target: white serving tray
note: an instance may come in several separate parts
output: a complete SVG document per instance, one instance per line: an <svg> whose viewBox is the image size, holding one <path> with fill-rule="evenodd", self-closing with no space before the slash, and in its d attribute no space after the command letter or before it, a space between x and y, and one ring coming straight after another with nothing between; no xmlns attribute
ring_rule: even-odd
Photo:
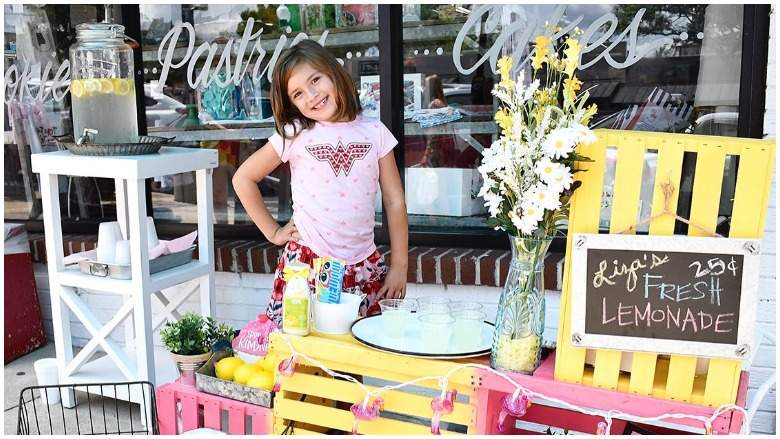
<svg viewBox="0 0 780 439"><path fill-rule="evenodd" d="M432 351L425 349L418 324L413 324L408 327L403 338L395 338L386 336L381 315L376 315L363 318L353 323L351 330L353 337L362 344L374 349L412 357L436 359L451 359L477 357L490 353L495 326L488 322L483 322L480 342L476 349L466 352L459 350L451 340L447 343L438 344L439 349Z"/></svg>

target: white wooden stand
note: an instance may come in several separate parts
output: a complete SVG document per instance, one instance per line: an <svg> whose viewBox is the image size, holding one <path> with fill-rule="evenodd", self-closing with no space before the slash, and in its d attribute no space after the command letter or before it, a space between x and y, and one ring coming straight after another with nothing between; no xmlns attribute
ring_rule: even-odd
<svg viewBox="0 0 780 439"><path fill-rule="evenodd" d="M164 146L158 154L108 157L77 156L66 150L32 155L32 170L40 175L45 237L56 353L60 384L80 384L148 381L155 385L173 382L177 377L175 366L167 352L154 349L153 332L167 320L179 318L176 308L194 291L175 298L164 297L162 290L189 281L198 280L200 296L200 312L206 316L213 316L215 309L213 241L213 204L212 169L218 166L218 151ZM119 280L92 276L80 272L77 266L64 267L58 180L59 175L108 178L114 179L116 187L117 218L125 238L131 240L132 280ZM181 266L150 275L147 240L146 178L196 171L198 222L198 259ZM79 295L79 288L122 296L123 300L118 312L106 323L101 323ZM91 334L91 339L74 358L71 332L71 312ZM144 404L151 395L142 395L138 385L136 392L117 390L116 398ZM125 347L120 346L108 337L124 321ZM153 322L151 308L151 297L155 297L164 305L163 313ZM75 407L75 396L72 391L62 395L63 407ZM99 347L107 354L95 361L88 361ZM100 394L100 387L92 386L82 390Z"/></svg>

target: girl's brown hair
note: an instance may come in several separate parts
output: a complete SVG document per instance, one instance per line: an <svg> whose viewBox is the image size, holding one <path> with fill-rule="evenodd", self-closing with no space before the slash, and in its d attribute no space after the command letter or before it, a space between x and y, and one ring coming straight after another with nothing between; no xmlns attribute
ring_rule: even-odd
<svg viewBox="0 0 780 439"><path fill-rule="evenodd" d="M271 104L277 132L284 138L290 139L296 136L300 130L313 128L315 121L302 115L289 98L287 85L290 77L295 67L303 63L307 63L313 68L326 74L334 84L336 91L336 100L337 110L334 116L334 120L354 120L362 110L359 101L356 88L350 76L338 62L335 57L317 42L310 40L302 40L297 44L285 50L279 58L272 75L271 94ZM292 135L284 130L287 125L292 127Z"/></svg>

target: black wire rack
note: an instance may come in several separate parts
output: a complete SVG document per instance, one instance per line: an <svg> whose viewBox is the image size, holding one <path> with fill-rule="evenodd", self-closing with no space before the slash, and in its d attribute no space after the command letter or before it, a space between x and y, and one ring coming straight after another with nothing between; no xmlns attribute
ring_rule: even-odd
<svg viewBox="0 0 780 439"><path fill-rule="evenodd" d="M135 382L56 385L26 387L20 392L17 431L17 435L95 435L118 434L140 434L159 435L154 387L148 380ZM72 408L65 408L61 402L51 405L47 404L50 394L58 391L61 397L68 392L73 392L76 405ZM147 408L142 404L129 402L131 395L134 400L146 401Z"/></svg>

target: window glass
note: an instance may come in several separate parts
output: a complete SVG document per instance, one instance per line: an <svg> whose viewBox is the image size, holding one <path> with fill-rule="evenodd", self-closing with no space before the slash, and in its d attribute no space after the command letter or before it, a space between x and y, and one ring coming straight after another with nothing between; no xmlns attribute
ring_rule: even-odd
<svg viewBox="0 0 780 439"><path fill-rule="evenodd" d="M404 38L406 196L411 226L420 229L440 227L473 232L486 231L486 210L478 193L481 183L477 169L483 148L489 147L498 134L492 117L497 107L491 92L494 80L494 60L503 55L515 56L516 74L529 76L528 54L535 36L542 33L547 22L561 35L569 33L576 27L585 33L578 37L584 49L577 75L599 109L591 127L660 132L736 136L742 35L742 5L424 5L403 5ZM649 209L651 191L643 191L643 209ZM693 162L686 161L686 174L692 173ZM605 194L605 215L608 211L609 194ZM653 167L652 156L646 166Z"/></svg>
<svg viewBox="0 0 780 439"><path fill-rule="evenodd" d="M340 60L358 88L362 77L378 74L378 28L377 5L222 5L140 5L142 32L147 126L149 134L174 138L178 145L219 150L219 166L213 173L215 224L251 224L251 220L233 191L231 180L233 173L244 160L265 144L275 130L270 102L270 74L281 51L304 37L318 41ZM156 219L178 222L194 222L187 214L195 200L193 176L181 175L158 178L153 185L152 202ZM292 215L289 166L283 164L258 185L272 214L279 221L287 221ZM208 74L204 73L208 52L196 57L198 46L207 42L215 52ZM230 64L230 73L239 65L244 74L231 84L224 68L216 69L221 60ZM381 221L381 203L377 203L376 221ZM164 77L165 60L168 55L170 68ZM196 50L188 54L187 47L191 41ZM222 85L210 79L219 74ZM179 28L178 41L170 37ZM250 18L254 22L248 32ZM229 49L229 56L223 55Z"/></svg>
<svg viewBox="0 0 780 439"><path fill-rule="evenodd" d="M33 174L31 166L31 154L58 150L56 138L62 137L66 142L72 140L72 125L69 93L62 96L68 86L67 75L58 76L59 69L65 67L69 58L69 48L75 41L75 27L82 23L101 21L107 16L103 5L51 5L5 4L4 8L4 72L8 75L4 84L4 218L11 220L42 220L42 209L38 174ZM59 180L61 214L64 221L96 221L116 218L114 181L110 179L62 176ZM108 6L115 23L122 23L120 8ZM60 99L55 99L51 91L57 78L64 80L56 90ZM26 78L25 71L30 71L30 76ZM44 91L40 92L42 82ZM135 114L127 116L135 118Z"/></svg>

